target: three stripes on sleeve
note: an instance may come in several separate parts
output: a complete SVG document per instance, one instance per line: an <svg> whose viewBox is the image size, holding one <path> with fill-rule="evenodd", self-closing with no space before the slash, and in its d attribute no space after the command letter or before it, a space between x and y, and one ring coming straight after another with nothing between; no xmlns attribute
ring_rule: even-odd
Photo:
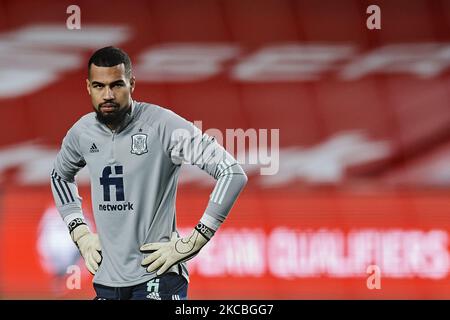
<svg viewBox="0 0 450 320"><path fill-rule="evenodd" d="M52 184L56 192L57 193L62 205L70 203L75 202L75 197L74 199L73 193L68 183L59 176L53 168L51 175Z"/></svg>
<svg viewBox="0 0 450 320"><path fill-rule="evenodd" d="M224 197L227 192L233 176L232 165L228 159L225 159L218 164L218 169L220 170L218 182L215 188L210 197L211 201L216 203L220 205L223 201Z"/></svg>

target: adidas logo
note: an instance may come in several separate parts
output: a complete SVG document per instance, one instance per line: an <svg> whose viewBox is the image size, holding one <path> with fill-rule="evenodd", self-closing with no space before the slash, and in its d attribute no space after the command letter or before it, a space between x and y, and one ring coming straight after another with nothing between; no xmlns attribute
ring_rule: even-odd
<svg viewBox="0 0 450 320"><path fill-rule="evenodd" d="M96 143L93 143L90 149L90 153L100 152L99 151L99 150L95 144Z"/></svg>

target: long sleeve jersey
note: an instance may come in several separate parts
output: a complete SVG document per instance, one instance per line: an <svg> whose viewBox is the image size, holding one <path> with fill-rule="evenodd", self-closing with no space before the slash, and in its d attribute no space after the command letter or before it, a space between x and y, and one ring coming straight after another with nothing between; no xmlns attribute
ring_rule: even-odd
<svg viewBox="0 0 450 320"><path fill-rule="evenodd" d="M63 219L68 225L72 220L83 217L81 201L75 180L76 173L87 165L90 177L92 205L96 227L102 247L102 262L92 282L107 286L122 287L142 283L156 277L156 272L148 273L141 263L143 255L138 249L145 243L169 241L173 232L177 232L175 207L177 186L180 169L183 162L195 165L206 172L217 180L215 187L210 195L208 204L199 221L214 230L218 228L227 216L247 180L245 173L233 157L212 137L204 134L190 122L169 110L153 104L132 101L131 112L126 117L119 128L113 131L97 120L94 112L85 115L70 128L62 142L62 146L56 158L51 176L51 187L56 205ZM182 263L172 267L170 271L181 274L189 280L186 264Z"/></svg>

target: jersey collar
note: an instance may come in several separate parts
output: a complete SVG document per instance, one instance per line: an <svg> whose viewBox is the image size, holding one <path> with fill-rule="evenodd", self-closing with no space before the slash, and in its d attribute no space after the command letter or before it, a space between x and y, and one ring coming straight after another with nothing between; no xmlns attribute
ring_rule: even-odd
<svg viewBox="0 0 450 320"><path fill-rule="evenodd" d="M126 127L127 127L129 123L133 120L135 112L135 102L133 99L131 102L130 112L126 114L124 119L117 129L116 132L120 132L121 131Z"/></svg>

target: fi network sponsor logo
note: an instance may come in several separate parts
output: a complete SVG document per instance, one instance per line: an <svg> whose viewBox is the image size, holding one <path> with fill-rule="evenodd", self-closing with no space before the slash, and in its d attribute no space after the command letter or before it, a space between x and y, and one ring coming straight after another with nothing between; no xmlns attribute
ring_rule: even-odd
<svg viewBox="0 0 450 320"><path fill-rule="evenodd" d="M134 210L133 205L133 203L129 202L125 202L127 203L117 204L99 204L99 210L102 211L130 211Z"/></svg>
<svg viewBox="0 0 450 320"><path fill-rule="evenodd" d="M130 211L134 210L133 206L134 204L130 202L125 200L125 189L123 177L123 166L106 166L103 170L100 179L100 184L103 188L103 201L108 202L113 201L111 200L115 195L115 200L123 203L118 203L110 204L100 203L98 209L101 211L108 211L112 212L117 211ZM111 192L112 189L115 189L115 193Z"/></svg>

